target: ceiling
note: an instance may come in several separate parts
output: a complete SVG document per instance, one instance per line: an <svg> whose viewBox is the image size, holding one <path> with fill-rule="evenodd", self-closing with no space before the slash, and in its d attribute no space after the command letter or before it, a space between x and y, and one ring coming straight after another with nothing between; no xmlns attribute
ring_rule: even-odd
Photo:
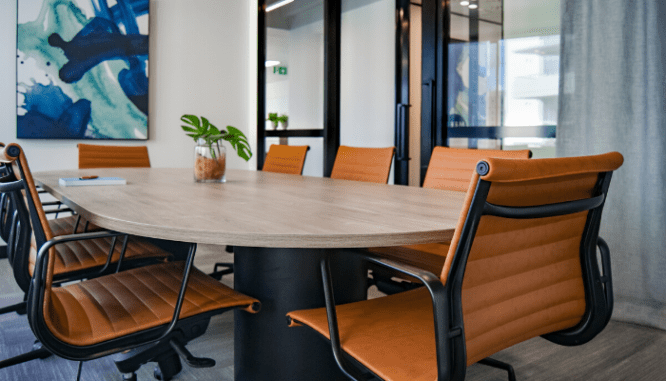
<svg viewBox="0 0 666 381"><path fill-rule="evenodd" d="M267 14L266 21L268 27L283 29L291 29L305 25L323 19L324 10L323 5L323 0L294 0L293 2L272 11ZM369 4L384 0L342 0L341 8L343 13ZM282 0L267 0L267 6L269 6Z"/></svg>
<svg viewBox="0 0 666 381"><path fill-rule="evenodd" d="M490 21L498 23L502 23L502 12L503 0L468 0L468 2L478 5L479 18L483 20ZM452 0L450 4L451 10L452 13L469 16L470 7L461 5L461 0Z"/></svg>
<svg viewBox="0 0 666 381"><path fill-rule="evenodd" d="M504 25L505 34L519 36L535 28L533 24L541 26L553 24L553 29L559 25L559 8L560 0L468 0L478 4L479 19ZM267 14L266 22L268 27L283 29L291 29L322 20L324 12L323 0L294 0L293 2L272 11ZM344 12L376 2L385 0L342 0L342 11ZM469 17L469 7L460 4L462 0L450 0L451 13ZM267 0L267 5L273 4L281 0ZM519 31L515 33L509 31L514 29ZM523 33L523 29L528 31Z"/></svg>

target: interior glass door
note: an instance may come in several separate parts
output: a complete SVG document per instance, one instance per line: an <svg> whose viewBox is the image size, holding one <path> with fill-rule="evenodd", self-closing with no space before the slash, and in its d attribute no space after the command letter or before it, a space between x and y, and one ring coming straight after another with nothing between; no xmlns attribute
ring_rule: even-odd
<svg viewBox="0 0 666 381"><path fill-rule="evenodd" d="M273 144L309 145L310 149L303 170L304 175L323 176L323 144L322 133L324 122L324 0L295 0L291 2L280 0L269 0L266 4L265 22L266 28L265 93L265 109L266 151ZM276 128L269 118L274 113L281 119ZM289 132L289 137L284 136L283 130ZM284 115L288 121L285 126Z"/></svg>

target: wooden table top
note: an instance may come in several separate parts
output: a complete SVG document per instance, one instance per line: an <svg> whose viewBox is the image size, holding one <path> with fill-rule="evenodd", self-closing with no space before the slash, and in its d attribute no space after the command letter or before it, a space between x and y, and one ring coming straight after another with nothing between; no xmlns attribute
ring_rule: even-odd
<svg viewBox="0 0 666 381"><path fill-rule="evenodd" d="M108 229L142 236L198 243L255 247L310 248L344 248L386 246L436 242L451 238L466 194L459 192L270 173L258 171L227 170L227 183L195 183L191 169L135 169L121 168L53 171L34 173L35 180L58 199L93 223ZM60 177L78 177L91 175L106 177L124 177L128 185L65 187L58 186Z"/></svg>

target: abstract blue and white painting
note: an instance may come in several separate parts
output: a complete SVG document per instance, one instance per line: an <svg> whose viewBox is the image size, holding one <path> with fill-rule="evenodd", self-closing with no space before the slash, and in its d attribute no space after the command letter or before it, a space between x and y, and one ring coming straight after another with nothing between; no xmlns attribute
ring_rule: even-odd
<svg viewBox="0 0 666 381"><path fill-rule="evenodd" d="M18 0L17 43L17 137L47 139L148 139L148 36L149 0Z"/></svg>

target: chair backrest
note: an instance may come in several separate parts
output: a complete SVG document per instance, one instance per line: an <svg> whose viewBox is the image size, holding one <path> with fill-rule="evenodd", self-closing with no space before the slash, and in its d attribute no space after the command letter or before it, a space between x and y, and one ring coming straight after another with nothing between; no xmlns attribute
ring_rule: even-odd
<svg viewBox="0 0 666 381"><path fill-rule="evenodd" d="M133 167L141 167L146 168L150 167L150 163L147 146L118 146L100 145L78 144L79 160L79 169L92 168L110 168Z"/></svg>
<svg viewBox="0 0 666 381"><path fill-rule="evenodd" d="M449 288L453 302L451 327L464 327L464 334L455 341L453 351L468 356L460 360L471 364L505 348L533 337L543 335L549 340L567 345L580 344L590 340L606 326L612 310L612 286L610 282L609 262L602 277L598 268L596 247L602 210L612 174L623 162L622 154L614 152L602 155L570 158L520 160L492 158L479 162L472 178L465 203L441 275L441 280Z"/></svg>
<svg viewBox="0 0 666 381"><path fill-rule="evenodd" d="M29 289L31 277L31 261L34 263L33 253L30 249L31 244L32 232L29 213L26 207L23 186L18 189L5 193L10 204L11 212L11 217L8 221L10 231L7 242L7 249L8 259L11 266L13 274L17 284L23 291L27 293ZM23 180L21 180L12 175L17 183Z"/></svg>
<svg viewBox="0 0 666 381"><path fill-rule="evenodd" d="M270 147L265 160L262 171L269 172L291 174L301 175L303 170L304 164L309 147L308 145L301 146L277 145L273 144Z"/></svg>
<svg viewBox="0 0 666 381"><path fill-rule="evenodd" d="M512 151L502 150L474 149L460 149L444 147L435 147L432 154L423 184L424 188L432 188L448 190L465 191L468 189L470 178L475 168L478 161L488 157L502 158L526 159L531 157L531 150L516 150Z"/></svg>
<svg viewBox="0 0 666 381"><path fill-rule="evenodd" d="M10 225L12 207L10 202L9 195L3 192L0 196L0 237L7 243L9 236L11 226ZM7 182L15 179L10 174L8 165L0 163L0 182ZM0 149L4 148L4 143L0 142Z"/></svg>
<svg viewBox="0 0 666 381"><path fill-rule="evenodd" d="M27 203L30 221L32 226L32 230L36 243L38 249L47 241L53 238L53 234L49 224L40 199L26 158L23 150L18 144L10 143L0 151L0 163L10 164L16 177L23 181L23 194ZM52 281L55 253L50 254L47 275L47 287L50 289Z"/></svg>
<svg viewBox="0 0 666 381"><path fill-rule="evenodd" d="M340 146L338 150L330 178L379 183L387 183L391 167L394 154L394 147L378 148L366 148L360 147Z"/></svg>

